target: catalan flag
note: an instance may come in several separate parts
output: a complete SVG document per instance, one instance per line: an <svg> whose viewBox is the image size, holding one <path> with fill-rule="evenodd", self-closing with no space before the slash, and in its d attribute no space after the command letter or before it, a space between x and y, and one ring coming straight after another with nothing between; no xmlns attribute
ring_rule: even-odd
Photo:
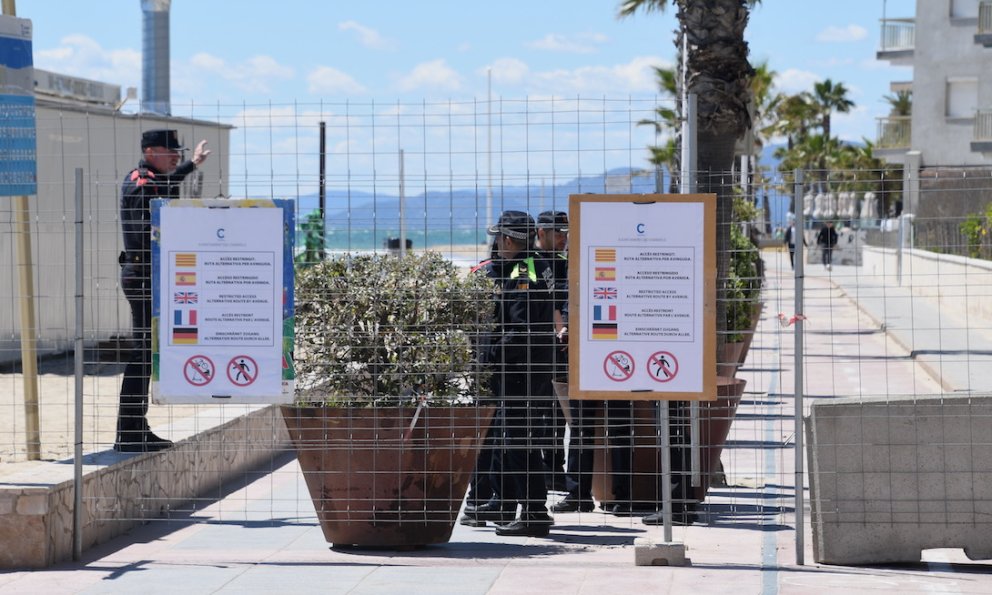
<svg viewBox="0 0 992 595"><path fill-rule="evenodd" d="M196 345L198 342L198 328L187 328L173 328L172 339L173 344L179 344Z"/></svg>
<svg viewBox="0 0 992 595"><path fill-rule="evenodd" d="M595 267L594 272L594 281L616 281L616 267Z"/></svg>
<svg viewBox="0 0 992 595"><path fill-rule="evenodd" d="M188 268L196 266L196 253L175 253L175 266L178 268Z"/></svg>
<svg viewBox="0 0 992 595"><path fill-rule="evenodd" d="M610 305L606 306L600 305L595 305L593 308L593 319L596 321L616 321L617 317L617 309L616 305Z"/></svg>
<svg viewBox="0 0 992 595"><path fill-rule="evenodd" d="M616 262L616 249L612 248L596 248L594 251L594 258L595 262L602 262L607 263L612 262Z"/></svg>
<svg viewBox="0 0 992 595"><path fill-rule="evenodd" d="M618 340L618 324L595 324L594 322L592 330L592 340Z"/></svg>
<svg viewBox="0 0 992 595"><path fill-rule="evenodd" d="M192 286L196 285L196 272L175 272L175 286Z"/></svg>

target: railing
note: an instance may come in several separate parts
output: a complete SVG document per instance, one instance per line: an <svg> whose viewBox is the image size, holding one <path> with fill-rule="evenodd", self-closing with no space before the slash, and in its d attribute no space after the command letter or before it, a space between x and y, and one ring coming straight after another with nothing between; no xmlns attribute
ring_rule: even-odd
<svg viewBox="0 0 992 595"><path fill-rule="evenodd" d="M978 22L978 34L992 34L992 0L982 0L979 5Z"/></svg>
<svg viewBox="0 0 992 595"><path fill-rule="evenodd" d="M877 140L876 147L883 149L896 149L903 148L908 149L911 145L911 116L892 116L888 117L878 118Z"/></svg>
<svg viewBox="0 0 992 595"><path fill-rule="evenodd" d="M888 51L911 50L915 48L915 19L882 19L881 44L881 51Z"/></svg>
<svg viewBox="0 0 992 595"><path fill-rule="evenodd" d="M974 141L992 141L992 108L986 108L977 110L974 123Z"/></svg>

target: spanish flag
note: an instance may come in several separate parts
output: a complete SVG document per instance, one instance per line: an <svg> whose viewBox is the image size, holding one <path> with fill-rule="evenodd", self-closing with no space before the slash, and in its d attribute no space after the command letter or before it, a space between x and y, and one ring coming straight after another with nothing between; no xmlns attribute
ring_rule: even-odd
<svg viewBox="0 0 992 595"><path fill-rule="evenodd" d="M196 285L196 272L175 272L175 286L192 286Z"/></svg>
<svg viewBox="0 0 992 595"><path fill-rule="evenodd" d="M595 262L616 262L616 249L610 248L596 248L594 251L594 258Z"/></svg>
<svg viewBox="0 0 992 595"><path fill-rule="evenodd" d="M177 253L175 256L175 266L178 268L187 268L196 267L196 253Z"/></svg>
<svg viewBox="0 0 992 595"><path fill-rule="evenodd" d="M616 281L616 267L595 267L594 281Z"/></svg>

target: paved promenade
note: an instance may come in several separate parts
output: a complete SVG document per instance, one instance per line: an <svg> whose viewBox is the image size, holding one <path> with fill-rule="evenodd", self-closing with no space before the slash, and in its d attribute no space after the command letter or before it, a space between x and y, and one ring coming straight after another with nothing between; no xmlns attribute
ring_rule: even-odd
<svg viewBox="0 0 992 595"><path fill-rule="evenodd" d="M805 510L806 530L801 537L803 565L798 564L795 525L795 459L793 327L786 324L793 313L793 283L786 253L765 252L768 269L764 312L748 361L738 374L749 382L723 458L729 486L711 489L701 524L673 529L675 539L685 544L691 563L684 567L635 567L633 541L639 537L662 538L662 528L644 526L638 518L619 518L599 512L556 515L551 535L544 539L502 538L489 529L457 526L450 543L414 551L336 550L324 541L294 457L288 453L212 498L86 552L83 560L41 571L0 573L0 593L184 593L353 593L357 594L478 593L764 593L813 593L891 592L992 593L992 562L971 562L958 550L927 551L924 563L886 567L832 567L813 563L807 500ZM805 402L839 396L873 396L940 393L942 388L898 335L895 307L888 303L898 291L887 287L882 302L869 300L857 268L837 266L831 272L813 264L807 268ZM945 366L940 382L956 388L963 377ZM991 350L971 342L971 350ZM860 309L851 296L863 297Z"/></svg>

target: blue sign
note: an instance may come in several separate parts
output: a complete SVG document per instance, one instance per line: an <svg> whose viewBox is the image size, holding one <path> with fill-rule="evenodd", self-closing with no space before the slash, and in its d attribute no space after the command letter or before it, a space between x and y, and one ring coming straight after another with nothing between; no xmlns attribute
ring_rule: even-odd
<svg viewBox="0 0 992 595"><path fill-rule="evenodd" d="M32 27L30 20L7 16L0 16L0 196L37 195L36 132L34 86L31 33Z"/></svg>

